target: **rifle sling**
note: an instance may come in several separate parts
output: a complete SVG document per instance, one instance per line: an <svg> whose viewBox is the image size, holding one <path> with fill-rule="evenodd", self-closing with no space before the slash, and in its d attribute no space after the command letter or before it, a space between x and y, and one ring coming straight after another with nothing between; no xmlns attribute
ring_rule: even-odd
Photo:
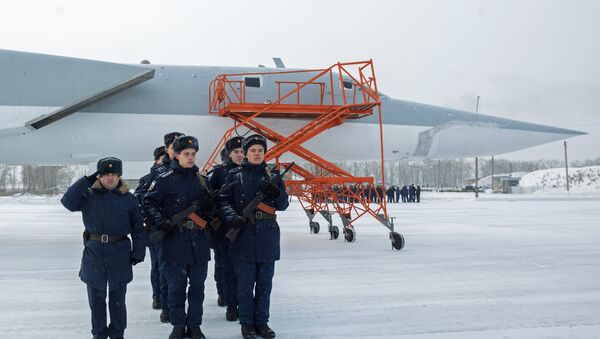
<svg viewBox="0 0 600 339"><path fill-rule="evenodd" d="M257 209L261 211L269 214L274 215L276 214L276 208L270 206L262 202L261 202L257 205Z"/></svg>

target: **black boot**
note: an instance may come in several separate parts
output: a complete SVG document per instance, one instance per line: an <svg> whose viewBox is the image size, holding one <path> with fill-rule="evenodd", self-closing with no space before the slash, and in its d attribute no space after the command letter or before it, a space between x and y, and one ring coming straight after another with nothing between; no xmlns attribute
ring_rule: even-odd
<svg viewBox="0 0 600 339"><path fill-rule="evenodd" d="M257 335L254 326L250 325L241 325L241 332L244 339L255 339Z"/></svg>
<svg viewBox="0 0 600 339"><path fill-rule="evenodd" d="M170 317L168 312L164 310L162 310L160 316L160 321L163 323L170 323Z"/></svg>
<svg viewBox="0 0 600 339"><path fill-rule="evenodd" d="M275 338L276 336L275 332L267 325L269 324L260 324L256 326L256 330L258 334L259 335L264 338Z"/></svg>
<svg viewBox="0 0 600 339"><path fill-rule="evenodd" d="M161 309L161 304L160 300L156 299L154 301L153 299L152 305L152 309L159 310L157 309Z"/></svg>
<svg viewBox="0 0 600 339"><path fill-rule="evenodd" d="M188 328L188 337L189 337L193 339L206 339L205 335L204 335L199 326L195 326L195 327Z"/></svg>
<svg viewBox="0 0 600 339"><path fill-rule="evenodd" d="M169 339L184 339L185 337L185 326L174 326L172 331L168 338Z"/></svg>
<svg viewBox="0 0 600 339"><path fill-rule="evenodd" d="M226 320L229 321L236 321L238 318L238 310L236 305L229 305L227 306L226 315Z"/></svg>
<svg viewBox="0 0 600 339"><path fill-rule="evenodd" d="M225 307L225 303L224 300L220 294L218 297L218 298L217 302L219 307Z"/></svg>

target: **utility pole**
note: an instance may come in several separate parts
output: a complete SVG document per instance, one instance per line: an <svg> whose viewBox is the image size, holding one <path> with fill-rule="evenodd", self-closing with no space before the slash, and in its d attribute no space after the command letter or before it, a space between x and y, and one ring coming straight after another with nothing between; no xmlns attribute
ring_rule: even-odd
<svg viewBox="0 0 600 339"><path fill-rule="evenodd" d="M568 194L570 189L569 184L569 179L568 168L567 151L567 143L568 142L564 141L564 147L565 161L566 179L566 187Z"/></svg>
<svg viewBox="0 0 600 339"><path fill-rule="evenodd" d="M475 197L478 198L478 157L475 157ZM476 113L478 113L478 109L480 98L480 96L477 96L476 107Z"/></svg>
<svg viewBox="0 0 600 339"><path fill-rule="evenodd" d="M441 186L442 188L441 181L441 161L442 160L438 159L438 173L437 177L438 188L438 192L441 191Z"/></svg>
<svg viewBox="0 0 600 339"><path fill-rule="evenodd" d="M492 154L491 161L491 189L492 195L494 192L494 157Z"/></svg>

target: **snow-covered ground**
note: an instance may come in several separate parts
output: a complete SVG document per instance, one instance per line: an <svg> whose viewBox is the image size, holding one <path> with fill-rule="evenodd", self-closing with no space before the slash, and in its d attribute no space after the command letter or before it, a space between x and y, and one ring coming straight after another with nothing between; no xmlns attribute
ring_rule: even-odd
<svg viewBox="0 0 600 339"><path fill-rule="evenodd" d="M476 201L471 194L425 193L421 204L391 204L391 214L397 216L398 230L406 236L407 246L401 251L392 250L385 228L366 218L356 226L359 239L350 245L341 239L330 241L321 219L322 234L310 234L304 214L296 202L280 217L282 228L282 259L276 266L270 323L280 338L529 338L600 338L600 196L484 195ZM80 214L67 212L55 198L26 197L0 198L0 338L89 338L89 312L84 284L77 277L82 247ZM134 267L134 281L128 287L128 338L167 338L171 326L158 322L159 312L150 308L149 263ZM210 277L207 281L203 330L209 338L240 338L239 326L224 319L224 309L217 306L214 282Z"/></svg>
<svg viewBox="0 0 600 339"><path fill-rule="evenodd" d="M564 168L551 168L553 169L540 170L531 172L520 178L519 186L526 191L534 191L539 194L556 193L562 193L566 191L566 173ZM600 195L600 166L588 166L590 167L573 168L569 168L569 178L570 192L578 194L593 194Z"/></svg>

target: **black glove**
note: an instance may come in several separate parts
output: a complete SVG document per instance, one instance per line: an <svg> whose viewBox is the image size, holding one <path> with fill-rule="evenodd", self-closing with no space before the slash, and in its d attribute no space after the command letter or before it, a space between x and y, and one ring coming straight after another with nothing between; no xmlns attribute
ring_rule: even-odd
<svg viewBox="0 0 600 339"><path fill-rule="evenodd" d="M269 198L274 199L280 196L280 191L278 187L274 184L270 182L266 182L261 188L260 191L264 194Z"/></svg>
<svg viewBox="0 0 600 339"><path fill-rule="evenodd" d="M201 210L208 211L212 210L212 209L214 205L214 198L211 196L207 194L204 194L199 200L199 206Z"/></svg>
<svg viewBox="0 0 600 339"><path fill-rule="evenodd" d="M142 260L135 258L131 257L130 261L133 266L134 266L139 263L143 261L144 260Z"/></svg>
<svg viewBox="0 0 600 339"><path fill-rule="evenodd" d="M98 172L97 171L92 174L88 176L85 176L86 179L92 186L97 179Z"/></svg>
<svg viewBox="0 0 600 339"><path fill-rule="evenodd" d="M240 216L236 216L230 223L230 226L233 228L238 229L242 228L245 224L246 223L245 219Z"/></svg>

